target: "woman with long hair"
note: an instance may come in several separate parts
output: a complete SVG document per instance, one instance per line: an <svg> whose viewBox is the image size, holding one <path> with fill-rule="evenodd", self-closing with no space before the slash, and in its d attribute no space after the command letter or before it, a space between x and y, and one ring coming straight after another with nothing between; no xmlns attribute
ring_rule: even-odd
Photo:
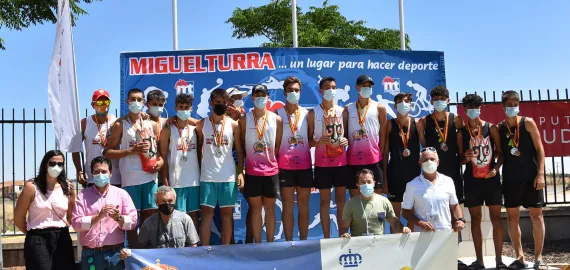
<svg viewBox="0 0 570 270"><path fill-rule="evenodd" d="M46 153L41 162L39 172L35 179L28 181L18 199L15 211L15 224L22 233L26 234L24 250L25 265L27 269L41 270L58 269L74 269L74 254L69 230L74 202L75 195L72 187L67 181L64 156L60 150L51 150Z"/></svg>

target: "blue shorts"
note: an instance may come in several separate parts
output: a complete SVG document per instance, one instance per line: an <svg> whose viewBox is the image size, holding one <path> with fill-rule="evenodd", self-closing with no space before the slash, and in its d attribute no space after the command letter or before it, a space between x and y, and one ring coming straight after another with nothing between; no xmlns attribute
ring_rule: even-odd
<svg viewBox="0 0 570 270"><path fill-rule="evenodd" d="M199 210L200 193L200 189L199 185L194 187L174 188L176 195L175 209L185 213L197 211Z"/></svg>
<svg viewBox="0 0 570 270"><path fill-rule="evenodd" d="M235 182L224 182L220 183L214 182L200 182L200 205L215 208L217 204L220 208L227 207L235 207L237 200L237 186Z"/></svg>
<svg viewBox="0 0 570 270"><path fill-rule="evenodd" d="M128 186L122 188L130 195L132 200L137 211L153 209L157 208L156 204L154 200L154 194L158 187L156 181L152 181L140 185Z"/></svg>

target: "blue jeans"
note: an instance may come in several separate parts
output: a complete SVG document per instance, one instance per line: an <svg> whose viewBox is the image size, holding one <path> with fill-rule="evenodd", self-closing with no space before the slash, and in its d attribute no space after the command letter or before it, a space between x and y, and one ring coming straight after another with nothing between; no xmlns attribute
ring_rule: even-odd
<svg viewBox="0 0 570 270"><path fill-rule="evenodd" d="M125 269L125 265L123 260L119 261L117 265L113 265L106 257L112 258L115 254L120 252L120 250L114 251L111 250L107 251L83 250L82 249L81 268L83 270L121 270Z"/></svg>

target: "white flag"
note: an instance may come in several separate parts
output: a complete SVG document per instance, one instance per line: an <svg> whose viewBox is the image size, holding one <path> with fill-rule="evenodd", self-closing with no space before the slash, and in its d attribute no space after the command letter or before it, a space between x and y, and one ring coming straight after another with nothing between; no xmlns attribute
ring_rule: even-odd
<svg viewBox="0 0 570 270"><path fill-rule="evenodd" d="M82 149L82 143L79 113L79 103L77 87L73 41L69 0L58 0L56 36L53 52L49 69L48 82L48 100L50 108L53 126L55 131L57 147L62 151L71 152L80 152Z"/></svg>

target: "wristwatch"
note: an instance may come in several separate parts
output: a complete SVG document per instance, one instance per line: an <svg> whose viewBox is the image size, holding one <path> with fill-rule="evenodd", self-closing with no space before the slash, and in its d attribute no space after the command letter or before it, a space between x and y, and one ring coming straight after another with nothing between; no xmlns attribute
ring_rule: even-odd
<svg viewBox="0 0 570 270"><path fill-rule="evenodd" d="M465 225L466 221L463 217L461 218L456 219L459 221L462 221Z"/></svg>

